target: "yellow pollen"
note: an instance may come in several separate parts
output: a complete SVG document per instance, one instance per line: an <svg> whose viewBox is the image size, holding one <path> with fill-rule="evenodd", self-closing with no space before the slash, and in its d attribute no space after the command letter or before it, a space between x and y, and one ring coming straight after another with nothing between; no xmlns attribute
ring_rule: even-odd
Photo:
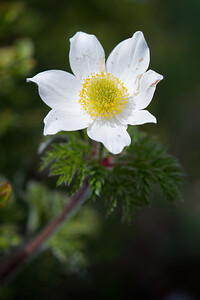
<svg viewBox="0 0 200 300"><path fill-rule="evenodd" d="M102 73L100 74L92 74L85 79L83 85L82 89L80 92L80 97L79 102L83 108L88 112L93 119L95 119L98 117L105 118L107 119L112 118L116 115L121 112L124 108L127 102L129 95L127 90L119 79L113 76L108 73Z"/></svg>

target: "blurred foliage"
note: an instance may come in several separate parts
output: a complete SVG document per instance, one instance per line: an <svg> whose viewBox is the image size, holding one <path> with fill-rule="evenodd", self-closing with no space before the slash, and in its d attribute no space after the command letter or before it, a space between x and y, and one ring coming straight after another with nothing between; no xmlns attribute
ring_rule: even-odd
<svg viewBox="0 0 200 300"><path fill-rule="evenodd" d="M52 254L63 264L70 270L73 271L87 265L87 259L84 252L87 247L87 240L96 234L99 224L99 218L97 212L96 212L89 208L83 207L71 221L64 224L62 226L56 234L47 242L46 247L50 249ZM30 182L27 188L27 193L23 196L29 207L29 211L27 225L27 230L26 234L30 235L45 225L56 215L60 212L69 199L65 193L47 190L49 189L41 184L34 182Z"/></svg>
<svg viewBox="0 0 200 300"><path fill-rule="evenodd" d="M60 231L49 240L48 244L52 251L54 256L64 265L65 264L71 272L79 271L84 268L88 266L89 260L86 254L86 250L88 249L88 240L90 240L98 235L99 223L100 219L97 213L91 209L84 207L79 214L65 226L62 227Z"/></svg>
<svg viewBox="0 0 200 300"><path fill-rule="evenodd" d="M0 146L0 154L1 172L12 181L16 175L16 172L20 174L22 180L24 180L24 170L30 166L32 158L27 156L22 157L27 153L31 153L32 147L32 142L36 141L37 134L35 130L37 126L37 119L34 115L38 114L36 106L34 110L32 104L28 102L28 94L25 85L25 79L30 73L36 65L36 61L33 57L34 53L34 44L31 36L27 35L25 20L31 12L23 2L6 2L0 2L0 121L0 137L1 141ZM37 20L35 20L35 27L33 23L33 28L37 28ZM29 109L33 109L30 117ZM32 128L31 139L30 138L30 131Z"/></svg>
<svg viewBox="0 0 200 300"><path fill-rule="evenodd" d="M121 41L130 36L137 30L143 31L151 51L151 61L150 68L164 75L164 79L157 89L150 108L151 112L157 116L158 126L142 126L146 131L156 134L163 143L169 145L169 151L179 158L189 176L184 195L185 202L177 204L170 209L160 193L155 192L153 204L137 212L132 223L128 226L120 224L118 208L109 218L105 219L103 205L99 200L95 204L95 211L78 216L55 236L60 241L50 241L48 245L0 293L2 299L71 299L123 299L132 297L138 299L167 299L168 294L179 289L190 294L193 299L200 299L199 280L200 261L199 256L200 250L199 237L200 227L199 220L200 208L199 204L200 194L199 162L200 142L199 137L200 123L199 55L200 47L199 36L200 20L199 16L200 0L171 0L167 1L157 0L76 0L72 1L54 0L1 1L0 6L0 173L4 175L1 185L8 180L13 188L12 196L5 206L0 208L0 244L1 258L12 251L16 246L42 227L50 216L48 200L44 194L51 196L55 181L47 177L47 172L39 172L38 146L41 142L43 126L42 121L48 110L39 97L34 86L27 86L25 79L41 71L52 69L70 70L68 61L69 39L79 30L95 34L102 43L107 54ZM67 198L64 190L64 195L56 192L53 197L59 210ZM62 234L66 236L68 243L64 243ZM93 202L86 206L93 207ZM40 184L41 179L45 185ZM53 217L54 212L50 210Z"/></svg>
<svg viewBox="0 0 200 300"><path fill-rule="evenodd" d="M16 231L15 227L13 226L9 226L9 225L7 226L1 226L0 231L0 251L3 252L7 251L10 248L19 245L19 244L21 240L19 235Z"/></svg>
<svg viewBox="0 0 200 300"><path fill-rule="evenodd" d="M42 228L56 215L60 212L69 200L66 192L62 192L52 191L43 185L37 182L32 181L27 184L26 192L22 192L21 196L25 205L23 206L16 202L14 195L6 207L0 209L0 256L4 255L9 252L12 247L16 247L18 245L24 240L30 237ZM70 222L63 224L58 233L47 242L43 250L47 249L58 259L60 263L65 264L65 268L71 271L78 270L82 267L87 265L87 258L84 253L87 247L87 240L97 234L99 223L98 213L92 209L85 206ZM24 221L22 228L20 225L19 219ZM20 209L20 213L15 213L19 211Z"/></svg>
<svg viewBox="0 0 200 300"><path fill-rule="evenodd" d="M0 207L3 206L5 206L10 197L12 192L12 188L10 184L7 182L3 184L0 187Z"/></svg>
<svg viewBox="0 0 200 300"><path fill-rule="evenodd" d="M35 60L33 59L34 47L31 38L24 36L19 32L18 27L18 22L20 18L25 12L25 6L21 3L8 3L4 2L0 4L0 46L0 69L1 89L1 93L6 95L10 93L10 91L16 87L17 80L24 77L28 75L33 68L35 64Z"/></svg>

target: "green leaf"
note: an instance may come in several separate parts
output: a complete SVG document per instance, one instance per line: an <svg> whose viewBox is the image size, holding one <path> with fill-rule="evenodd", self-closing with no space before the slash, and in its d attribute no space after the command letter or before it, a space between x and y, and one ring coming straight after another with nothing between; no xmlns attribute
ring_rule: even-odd
<svg viewBox="0 0 200 300"><path fill-rule="evenodd" d="M89 145L75 133L68 136L67 134L67 142L57 143L51 146L51 148L47 150L45 154L42 158L41 170L49 166L49 171L50 175L58 176L57 182L57 186L64 184L68 187L68 191L73 194L80 188L85 177L86 163L91 155L91 153Z"/></svg>
<svg viewBox="0 0 200 300"><path fill-rule="evenodd" d="M129 220L134 210L144 205L148 205L152 200L156 192L155 186L158 186L162 192L164 198L170 201L175 201L181 199L180 187L183 181L184 175L183 171L178 161L166 151L165 147L158 143L154 137L150 137L143 133L144 132L133 131L132 141L132 145L124 150L122 155L112 157L112 164L105 169L100 165L97 164L92 166L88 172L90 177L89 182L92 193L90 199L94 200L103 199L108 213L113 212L117 207L121 207L123 219Z"/></svg>
<svg viewBox="0 0 200 300"><path fill-rule="evenodd" d="M50 175L54 175L58 176L57 185L65 184L70 194L75 193L81 185L85 176L89 177L89 184L91 191L88 201L93 201L100 200L104 202L108 214L112 213L115 209L120 208L122 212L123 219L129 220L133 212L140 207L147 205L151 202L156 192L156 185L162 191L163 197L169 201L175 201L181 199L180 187L183 181L183 172L179 163L174 157L167 153L166 148L159 143L155 138L148 135L133 128L131 133L132 145L124 149L123 153L117 156L110 155L103 158L103 151L97 160L92 156L89 141L87 142L86 135L73 134L67 135L67 142L53 145L46 153L43 159L43 168L49 165L50 171Z"/></svg>

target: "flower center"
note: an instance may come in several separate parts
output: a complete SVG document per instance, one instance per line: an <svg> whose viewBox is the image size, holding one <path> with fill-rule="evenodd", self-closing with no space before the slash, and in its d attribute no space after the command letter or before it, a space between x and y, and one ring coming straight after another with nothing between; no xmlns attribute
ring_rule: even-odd
<svg viewBox="0 0 200 300"><path fill-rule="evenodd" d="M82 106L90 115L94 120L99 116L102 118L113 118L116 114L120 113L125 106L129 95L127 90L119 79L113 76L108 73L103 73L94 75L93 73L91 77L88 76L84 81L82 90L80 92L80 97L79 102Z"/></svg>

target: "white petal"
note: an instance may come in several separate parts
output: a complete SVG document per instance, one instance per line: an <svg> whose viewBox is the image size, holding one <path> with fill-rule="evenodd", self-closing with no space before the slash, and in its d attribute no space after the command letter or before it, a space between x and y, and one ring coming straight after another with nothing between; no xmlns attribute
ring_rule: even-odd
<svg viewBox="0 0 200 300"><path fill-rule="evenodd" d="M28 82L31 81L37 84L39 88L39 94L42 99L49 107L54 108L66 109L70 111L80 110L82 108L78 102L79 92L82 87L82 85L78 79L73 75L67 72L59 70L50 70L43 72L39 73L33 77L27 79Z"/></svg>
<svg viewBox="0 0 200 300"><path fill-rule="evenodd" d="M92 125L87 129L87 133L90 138L96 141L101 142L104 144L104 145L108 150L109 151L114 154L118 154L122 151L125 146L129 146L131 142L131 139L127 131L126 132L127 126L122 125L112 124L109 122L103 122L99 123L98 121L94 121Z"/></svg>
<svg viewBox="0 0 200 300"><path fill-rule="evenodd" d="M117 77L122 81L123 81L127 88L131 90L135 80L138 75L144 73L147 69L149 65L150 58L149 49L144 37L143 32L137 31L132 37L123 41L116 46L109 56L106 65L107 71L113 75Z"/></svg>
<svg viewBox="0 0 200 300"><path fill-rule="evenodd" d="M155 93L156 86L163 78L163 76L159 74L152 70L149 70L141 76L142 77L138 79L136 94L136 96L134 96L134 101L136 109L143 109L147 107L151 101L153 97L154 91Z"/></svg>
<svg viewBox="0 0 200 300"><path fill-rule="evenodd" d="M89 75L93 73L105 72L105 54L102 46L98 40L94 35L88 34L81 32L77 32L70 40L71 43L69 56L71 69L77 78L82 81Z"/></svg>
<svg viewBox="0 0 200 300"><path fill-rule="evenodd" d="M83 129L87 127L91 124L91 120L89 116L89 115L82 113L84 112L76 113L70 113L65 111L54 109L48 113L44 120L45 125L44 130L44 135L51 135L61 131L72 131L79 130Z"/></svg>
<svg viewBox="0 0 200 300"><path fill-rule="evenodd" d="M126 124L135 125L141 125L147 123L157 123L157 121L155 117L150 113L146 110L137 110L139 111L135 111L132 116L129 116L126 121L128 123Z"/></svg>
<svg viewBox="0 0 200 300"><path fill-rule="evenodd" d="M120 113L116 114L115 117L121 124L127 125L128 123L127 121L130 116L132 116L135 111L135 105L133 99L133 97L130 97L126 100L127 102L124 108L125 109L122 109Z"/></svg>

